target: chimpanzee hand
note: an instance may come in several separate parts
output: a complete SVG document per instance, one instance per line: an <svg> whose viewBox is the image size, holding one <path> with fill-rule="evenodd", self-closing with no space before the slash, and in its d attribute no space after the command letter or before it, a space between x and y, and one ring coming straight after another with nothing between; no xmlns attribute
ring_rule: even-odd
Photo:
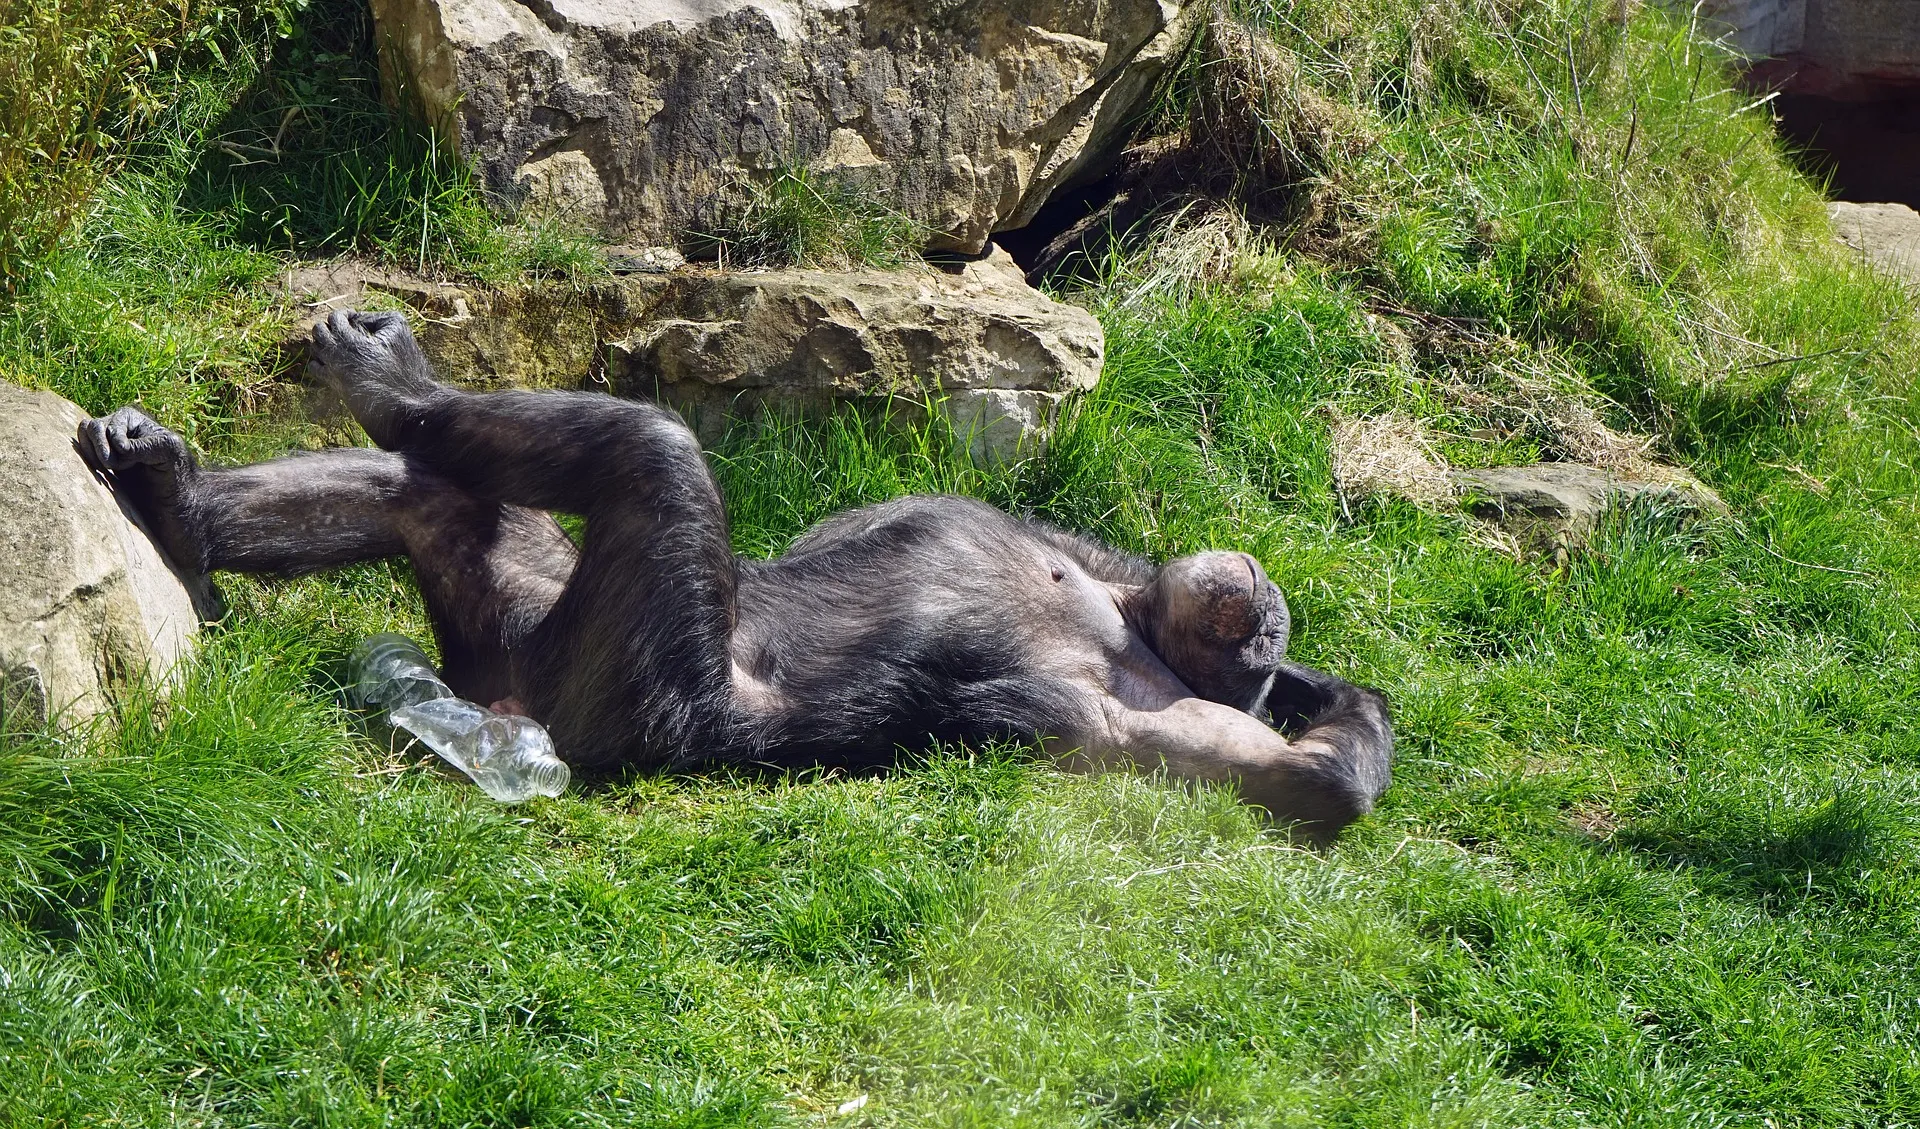
<svg viewBox="0 0 1920 1129"><path fill-rule="evenodd" d="M1290 737L1305 731L1335 701L1343 680L1295 662L1284 662L1276 671L1266 702L1274 726Z"/></svg>
<svg viewBox="0 0 1920 1129"><path fill-rule="evenodd" d="M1278 667L1266 702L1274 726L1298 749L1317 750L1332 757L1322 766L1325 779L1336 784L1336 792L1354 798L1356 810L1367 811L1390 784L1395 741L1387 699L1381 693L1289 660Z"/></svg>
<svg viewBox="0 0 1920 1129"><path fill-rule="evenodd" d="M337 391L370 437L383 448L396 449L403 444L405 427L424 400L440 390L425 356L402 315L392 312L365 313L351 310L337 311L314 327L307 372Z"/></svg>

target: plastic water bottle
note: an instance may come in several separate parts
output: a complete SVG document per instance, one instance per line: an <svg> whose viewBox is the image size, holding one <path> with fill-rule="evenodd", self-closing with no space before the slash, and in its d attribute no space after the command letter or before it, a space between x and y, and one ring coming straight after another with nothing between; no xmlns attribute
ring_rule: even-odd
<svg viewBox="0 0 1920 1129"><path fill-rule="evenodd" d="M537 794L559 796L570 781L569 767L555 755L550 737L538 722L521 715L500 713L455 696L417 644L403 636L383 632L360 642L349 661L349 697L358 708L386 712L389 723L410 733L473 780L490 797L504 803L519 803Z"/></svg>
<svg viewBox="0 0 1920 1129"><path fill-rule="evenodd" d="M413 640L395 633L380 633L361 640L349 658L349 683L347 692L350 704L357 708L370 711L387 711L433 699L454 697L453 692L440 677L426 654Z"/></svg>
<svg viewBox="0 0 1920 1129"><path fill-rule="evenodd" d="M571 778L568 766L555 755L550 737L538 722L525 716L499 713L457 697L440 697L393 709L388 716L392 724L413 734L444 759L468 775L487 795L503 803L519 803L537 794L559 796Z"/></svg>

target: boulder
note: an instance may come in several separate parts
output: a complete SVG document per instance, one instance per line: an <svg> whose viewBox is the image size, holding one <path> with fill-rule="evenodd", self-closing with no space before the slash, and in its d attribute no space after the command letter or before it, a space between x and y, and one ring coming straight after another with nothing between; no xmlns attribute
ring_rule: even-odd
<svg viewBox="0 0 1920 1129"><path fill-rule="evenodd" d="M1452 481L1470 513L1503 529L1526 548L1551 552L1559 558L1586 545L1602 515L1611 507L1654 499L1702 512L1723 512L1725 504L1706 486L1677 468L1648 466L1633 474L1575 463L1539 463L1528 465L1452 471Z"/></svg>
<svg viewBox="0 0 1920 1129"><path fill-rule="evenodd" d="M1835 201L1827 204L1836 236L1877 268L1913 287L1920 287L1920 213L1905 205L1894 203L1856 203Z"/></svg>
<svg viewBox="0 0 1920 1129"><path fill-rule="evenodd" d="M1145 103L1186 43L1182 5L1168 0L949 0L921 4L868 0L372 0L389 96L411 100L479 169L490 188L576 213L616 238L647 245L675 245L725 224L747 199L752 178L801 168L872 194L926 232L927 247L972 253L983 249L991 233L1024 225L1057 187L1081 177L1123 145Z"/></svg>
<svg viewBox="0 0 1920 1129"><path fill-rule="evenodd" d="M804 413L830 410L838 401L892 402L908 407L937 398L976 459L1006 459L1040 441L1067 394L1092 387L1100 374L1104 340L1100 323L1085 309L1053 301L1031 288L1004 252L953 273L930 269L858 273L797 270L747 274L703 272L642 276L628 287L653 292L646 320L609 338L604 377L618 394L658 399L683 410L709 435L730 415L763 406Z"/></svg>
<svg viewBox="0 0 1920 1129"><path fill-rule="evenodd" d="M1036 448L1068 395L1093 386L1100 373L1104 343L1100 322L1084 309L1050 299L1027 285L1017 266L998 249L983 259L945 269L923 264L902 270L729 272L698 267L639 271L589 283L535 282L497 289L465 288L409 279L375 267L356 276L349 265L307 269L288 280L316 317L340 301L362 301L374 290L413 309L422 346L443 378L466 387L602 388L620 395L657 400L683 411L706 440L714 439L729 420L767 408L804 414L831 411L838 403L894 404L911 419L919 405L936 403L945 411L975 459L996 462Z"/></svg>
<svg viewBox="0 0 1920 1129"><path fill-rule="evenodd" d="M57 717L74 722L105 710L116 688L141 677L162 680L188 651L200 620L188 585L175 572L132 515L82 460L73 440L85 413L61 397L0 382L0 498L0 542L6 555L0 571L0 714L9 726Z"/></svg>

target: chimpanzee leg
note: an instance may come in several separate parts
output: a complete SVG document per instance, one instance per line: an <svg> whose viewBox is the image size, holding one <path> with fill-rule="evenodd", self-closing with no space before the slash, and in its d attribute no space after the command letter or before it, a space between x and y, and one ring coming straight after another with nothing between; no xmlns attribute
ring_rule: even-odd
<svg viewBox="0 0 1920 1129"><path fill-rule="evenodd" d="M438 384L402 318L341 312L314 330L313 369L341 392L356 417L378 444L415 458L477 496L514 505L585 515L585 548L567 589L513 657L519 699L552 730L562 754L575 763L680 763L737 749L740 738L732 703L729 643L735 612L736 569L720 492L693 436L677 416L656 406L594 394L551 392L466 393Z"/></svg>
<svg viewBox="0 0 1920 1129"><path fill-rule="evenodd" d="M401 532L440 645L443 675L458 694L484 705L520 696L514 677L514 661L563 593L577 563L576 547L550 515L521 507L486 501L453 487L410 510Z"/></svg>
<svg viewBox="0 0 1920 1129"><path fill-rule="evenodd" d="M443 673L455 691L482 704L513 696L509 659L557 600L572 570L576 553L564 532L545 514L477 498L410 458L386 452L338 449L230 469L198 469L182 440L132 408L82 425L79 443L90 464L113 473L115 489L127 495L181 569L202 572L212 569L292 575L404 553L413 565L440 643Z"/></svg>

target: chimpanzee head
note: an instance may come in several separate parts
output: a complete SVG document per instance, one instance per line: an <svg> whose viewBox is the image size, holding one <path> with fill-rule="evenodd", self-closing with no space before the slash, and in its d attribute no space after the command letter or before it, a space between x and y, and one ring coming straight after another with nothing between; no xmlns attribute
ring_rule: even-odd
<svg viewBox="0 0 1920 1129"><path fill-rule="evenodd" d="M1212 551L1169 561L1134 598L1132 610L1146 640L1162 660L1199 696L1256 713L1261 707L1274 671L1284 661L1290 633L1290 614L1283 596L1251 555L1237 552Z"/></svg>

